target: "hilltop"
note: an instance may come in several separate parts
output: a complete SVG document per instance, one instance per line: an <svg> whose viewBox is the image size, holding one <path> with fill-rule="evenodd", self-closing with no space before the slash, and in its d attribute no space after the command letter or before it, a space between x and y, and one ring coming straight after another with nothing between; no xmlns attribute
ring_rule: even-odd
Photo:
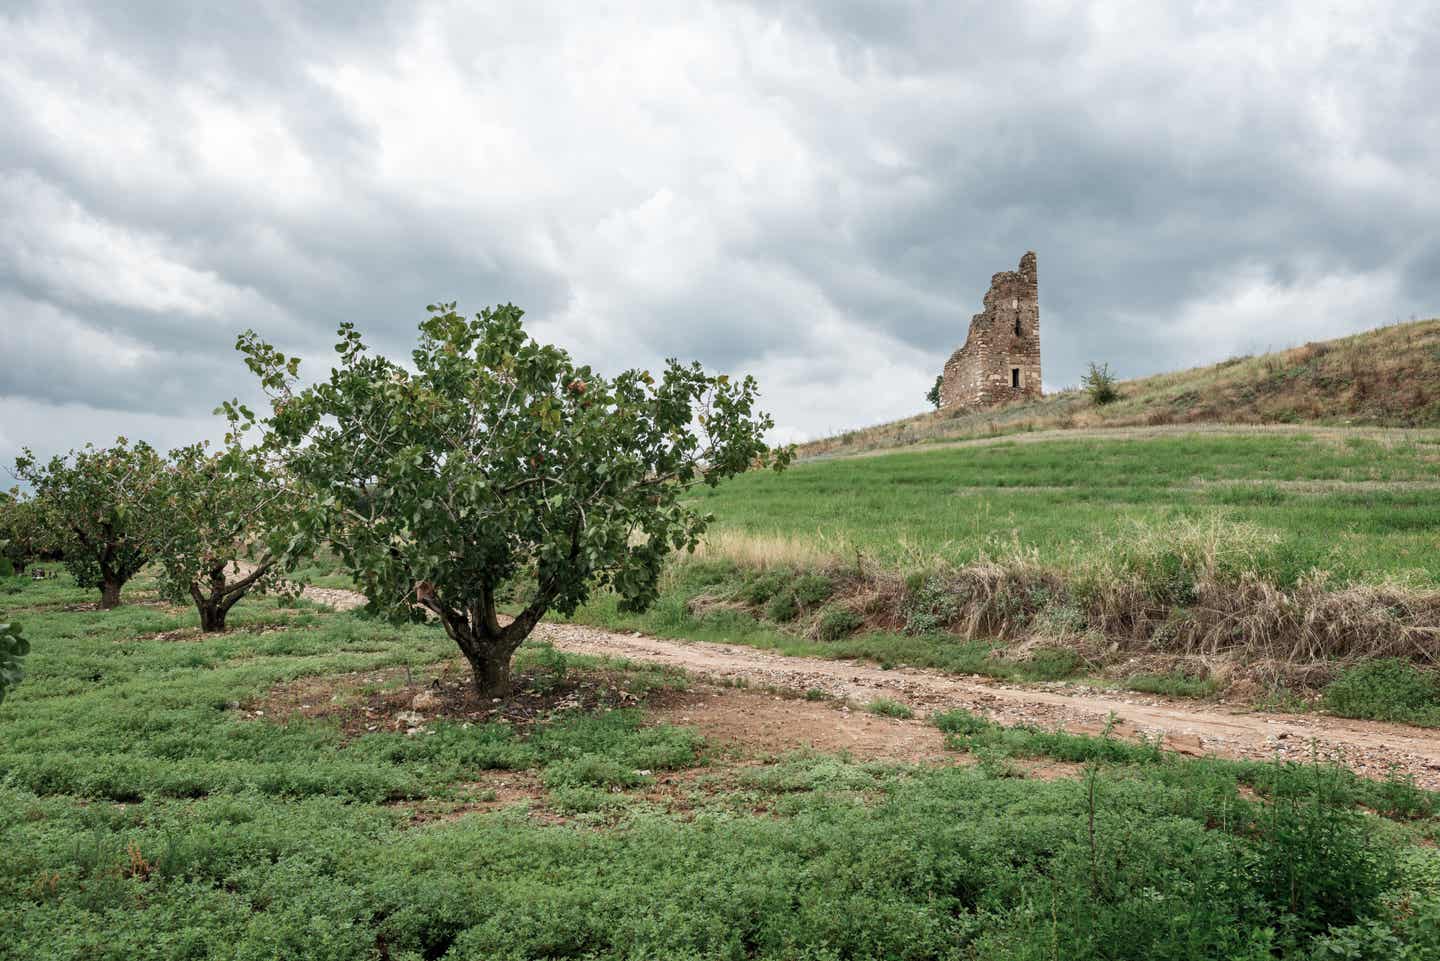
<svg viewBox="0 0 1440 961"><path fill-rule="evenodd" d="M1121 399L1100 408L1080 389L1063 390L1039 400L973 412L936 411L814 441L800 446L801 457L859 452L935 441L954 440L1031 430L1209 423L1234 424L1314 424L1403 427L1440 426L1440 318L1386 326L1340 339L1316 342L1273 353L1232 358L1218 364L1129 380L1120 384Z"/></svg>

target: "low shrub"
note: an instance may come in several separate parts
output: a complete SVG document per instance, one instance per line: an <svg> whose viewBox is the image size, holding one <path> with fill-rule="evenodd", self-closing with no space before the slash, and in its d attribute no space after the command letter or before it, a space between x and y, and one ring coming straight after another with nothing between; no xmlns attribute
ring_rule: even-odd
<svg viewBox="0 0 1440 961"><path fill-rule="evenodd" d="M777 623L787 623L795 619L800 614L800 608L794 591L786 589L771 597L765 608L765 617Z"/></svg>
<svg viewBox="0 0 1440 961"><path fill-rule="evenodd" d="M15 623L2 623L0 627L0 701L4 700L6 693L17 685L24 677L23 659L29 653L30 647L28 640L22 636L20 625Z"/></svg>
<svg viewBox="0 0 1440 961"><path fill-rule="evenodd" d="M979 734L994 727L993 722L964 709L958 708L936 713L931 716L932 724L946 734L969 736Z"/></svg>
<svg viewBox="0 0 1440 961"><path fill-rule="evenodd" d="M1344 671L1324 689L1322 703L1325 710L1340 716L1440 726L1440 682L1433 673L1396 658L1380 658L1362 662Z"/></svg>
<svg viewBox="0 0 1440 961"><path fill-rule="evenodd" d="M735 595L735 599L756 605L765 604L786 588L793 575L789 571L771 570L752 573L745 580Z"/></svg>
<svg viewBox="0 0 1440 961"><path fill-rule="evenodd" d="M951 590L943 577L937 574L915 574L907 579L901 609L906 633L920 635L941 632L960 615L961 599Z"/></svg>
<svg viewBox="0 0 1440 961"><path fill-rule="evenodd" d="M1031 652L1029 658L1023 663L1025 673L1036 679L1049 681L1066 679L1075 675L1084 667L1085 661L1079 652L1072 648L1050 646L1037 648Z"/></svg>
<svg viewBox="0 0 1440 961"><path fill-rule="evenodd" d="M1142 674L1132 675L1125 680L1124 687L1134 691L1172 697L1205 698L1213 696L1219 688L1218 682L1210 678L1194 678L1172 672L1171 674Z"/></svg>
<svg viewBox="0 0 1440 961"><path fill-rule="evenodd" d="M847 608L837 606L827 609L821 613L815 628L816 636L823 641L832 641L841 639L855 632L862 624L862 620L858 614Z"/></svg>
<svg viewBox="0 0 1440 961"><path fill-rule="evenodd" d="M798 578L792 588L795 599L799 604L808 607L820 604L829 599L834 592L834 583L830 578L822 574L808 573Z"/></svg>

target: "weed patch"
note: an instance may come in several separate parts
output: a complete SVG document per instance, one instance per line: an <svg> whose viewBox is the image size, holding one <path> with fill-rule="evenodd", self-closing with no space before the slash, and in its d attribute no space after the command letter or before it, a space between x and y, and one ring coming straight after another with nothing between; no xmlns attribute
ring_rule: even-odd
<svg viewBox="0 0 1440 961"><path fill-rule="evenodd" d="M1389 658L1366 661L1345 670L1324 689L1322 703L1325 710L1341 716L1434 726L1440 726L1440 681L1434 672L1399 659Z"/></svg>
<svg viewBox="0 0 1440 961"><path fill-rule="evenodd" d="M901 719L909 719L913 717L913 711L903 703L887 698L877 698L866 704L865 711L880 716Z"/></svg>

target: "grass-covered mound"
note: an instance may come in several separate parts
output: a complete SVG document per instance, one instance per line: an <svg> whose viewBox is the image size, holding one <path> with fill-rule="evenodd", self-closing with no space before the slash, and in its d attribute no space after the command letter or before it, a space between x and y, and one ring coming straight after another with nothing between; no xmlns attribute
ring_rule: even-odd
<svg viewBox="0 0 1440 961"><path fill-rule="evenodd" d="M12 957L105 959L746 958L1198 958L1427 957L1440 950L1440 864L1435 855L1434 799L1402 784L1372 784L1324 767L1188 762L1143 745L1001 728L953 714L939 719L957 753L974 752L984 763L964 767L867 764L811 754L728 767L728 752L686 728L646 723L645 702L686 681L673 675L529 650L521 664L522 687L555 708L517 723L500 706L479 704L414 725L364 713L402 689L428 695L452 651L438 628L397 628L334 612L248 603L227 635L198 636L191 611L141 601L113 613L90 611L90 596L56 581L0 595L0 619L23 619L34 642L27 678L0 709L0 952ZM1004 758L1028 754L1089 763L1088 775L1046 781L1020 779ZM563 707L566 692L619 676L631 707ZM479 787L495 769L528 781L532 796L507 805ZM663 771L700 773L684 796L657 795L654 781ZM797 604L825 604L823 584L794 582Z"/></svg>
<svg viewBox="0 0 1440 961"><path fill-rule="evenodd" d="M802 445L801 456L857 452L1020 431L1189 424L1313 424L1429 427L1440 425L1440 318L1392 325L1347 337L1256 356L1235 357L1218 364L1127 380L1116 385L1119 399L1098 406L1087 392L1072 387L1040 400L975 412L939 411L848 432Z"/></svg>

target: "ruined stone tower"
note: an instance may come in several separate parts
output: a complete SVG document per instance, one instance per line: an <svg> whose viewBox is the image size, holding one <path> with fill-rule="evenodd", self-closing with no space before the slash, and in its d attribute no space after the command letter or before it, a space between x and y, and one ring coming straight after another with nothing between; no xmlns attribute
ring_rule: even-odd
<svg viewBox="0 0 1440 961"><path fill-rule="evenodd" d="M940 392L941 408L982 408L1018 399L1035 399L1042 396L1037 272L1035 252L1026 252L1020 261L1018 270L996 273L985 296L983 311L972 318L966 341L944 365Z"/></svg>

